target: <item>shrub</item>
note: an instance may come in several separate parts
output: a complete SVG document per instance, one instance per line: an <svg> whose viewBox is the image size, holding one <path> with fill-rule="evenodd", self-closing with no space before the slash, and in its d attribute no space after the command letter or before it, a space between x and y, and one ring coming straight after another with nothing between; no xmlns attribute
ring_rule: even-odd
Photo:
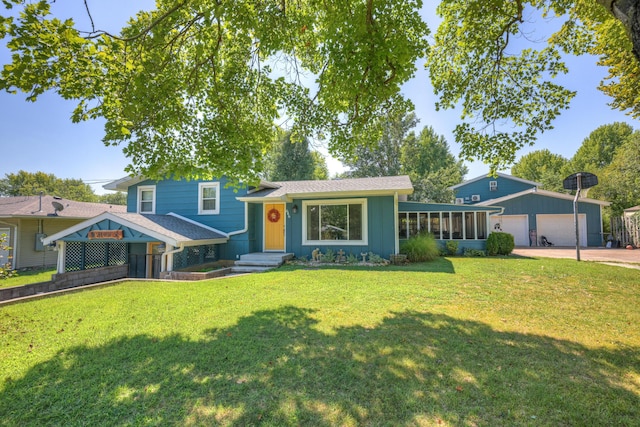
<svg viewBox="0 0 640 427"><path fill-rule="evenodd" d="M486 256L486 252L482 250L469 248L465 248L463 252L464 256L467 257L484 257Z"/></svg>
<svg viewBox="0 0 640 427"><path fill-rule="evenodd" d="M458 242L453 240L448 240L445 245L448 255L453 255L457 254L458 250Z"/></svg>
<svg viewBox="0 0 640 427"><path fill-rule="evenodd" d="M487 253L490 255L509 255L513 250L515 246L514 239L513 235L503 232L493 232L488 236L487 243Z"/></svg>
<svg viewBox="0 0 640 427"><path fill-rule="evenodd" d="M321 262L326 263L332 263L336 261L336 256L333 250L329 248L328 248L324 254L322 254L320 258Z"/></svg>
<svg viewBox="0 0 640 427"><path fill-rule="evenodd" d="M386 260L379 255L372 252L369 252L368 256L369 260L370 263L377 264L382 264L386 262Z"/></svg>
<svg viewBox="0 0 640 427"><path fill-rule="evenodd" d="M436 258L440 255L438 244L432 234L424 233L410 238L403 243L400 249L400 254L405 254L410 262L430 261Z"/></svg>

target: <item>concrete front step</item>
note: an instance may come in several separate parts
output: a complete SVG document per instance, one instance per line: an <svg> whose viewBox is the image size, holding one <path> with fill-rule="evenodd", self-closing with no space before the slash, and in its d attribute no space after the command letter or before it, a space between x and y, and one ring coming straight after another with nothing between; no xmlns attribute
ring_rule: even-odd
<svg viewBox="0 0 640 427"><path fill-rule="evenodd" d="M235 272L259 272L279 267L285 260L292 259L294 255L290 253L248 253L240 256L240 259L236 261L232 271Z"/></svg>

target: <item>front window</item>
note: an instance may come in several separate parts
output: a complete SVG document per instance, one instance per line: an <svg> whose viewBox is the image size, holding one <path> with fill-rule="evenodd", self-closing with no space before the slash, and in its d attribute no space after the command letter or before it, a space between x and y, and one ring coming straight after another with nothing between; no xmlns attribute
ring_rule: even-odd
<svg viewBox="0 0 640 427"><path fill-rule="evenodd" d="M352 199L348 200L303 201L304 217L304 235L303 244L367 244L366 225L366 199Z"/></svg>
<svg viewBox="0 0 640 427"><path fill-rule="evenodd" d="M151 214L155 213L155 186L142 186L138 188L138 213L144 213Z"/></svg>
<svg viewBox="0 0 640 427"><path fill-rule="evenodd" d="M220 186L218 182L211 183L199 183L199 214L219 214L219 192Z"/></svg>

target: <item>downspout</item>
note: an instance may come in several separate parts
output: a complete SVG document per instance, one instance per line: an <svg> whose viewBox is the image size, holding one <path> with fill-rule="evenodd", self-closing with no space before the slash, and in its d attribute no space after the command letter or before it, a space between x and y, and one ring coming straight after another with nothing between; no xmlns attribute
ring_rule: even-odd
<svg viewBox="0 0 640 427"><path fill-rule="evenodd" d="M399 237L398 216L399 212L398 211L398 192L394 192L394 235L395 243L394 241L395 250L395 254L399 254Z"/></svg>
<svg viewBox="0 0 640 427"><path fill-rule="evenodd" d="M240 230L233 231L226 234L229 236L229 237L245 233L248 231L248 202L244 202L244 210L245 214L244 223L244 228Z"/></svg>
<svg viewBox="0 0 640 427"><path fill-rule="evenodd" d="M13 269L15 270L17 266L16 264L17 260L16 254L17 254L18 237L17 235L18 227L19 226L1 221L0 222L0 223L4 224L13 228L12 236L13 238L13 244L11 245L12 251L12 258L11 262L12 268Z"/></svg>
<svg viewBox="0 0 640 427"><path fill-rule="evenodd" d="M169 255L172 255L176 253L182 252L185 248L184 243L180 243L178 247L168 251L166 251L162 253L161 262L161 272L170 271L172 271L173 265L171 265L171 270L167 270L168 259ZM164 243L168 246L169 246L166 242Z"/></svg>

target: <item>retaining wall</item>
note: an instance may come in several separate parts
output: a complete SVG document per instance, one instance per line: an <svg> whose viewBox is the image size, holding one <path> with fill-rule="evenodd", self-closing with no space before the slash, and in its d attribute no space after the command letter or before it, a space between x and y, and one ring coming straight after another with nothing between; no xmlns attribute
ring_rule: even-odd
<svg viewBox="0 0 640 427"><path fill-rule="evenodd" d="M41 293L46 293L64 289L123 278L126 278L128 274L128 264L124 265L103 267L94 269L55 274L52 274L52 281L0 289L0 301L4 301L12 299L24 297Z"/></svg>

